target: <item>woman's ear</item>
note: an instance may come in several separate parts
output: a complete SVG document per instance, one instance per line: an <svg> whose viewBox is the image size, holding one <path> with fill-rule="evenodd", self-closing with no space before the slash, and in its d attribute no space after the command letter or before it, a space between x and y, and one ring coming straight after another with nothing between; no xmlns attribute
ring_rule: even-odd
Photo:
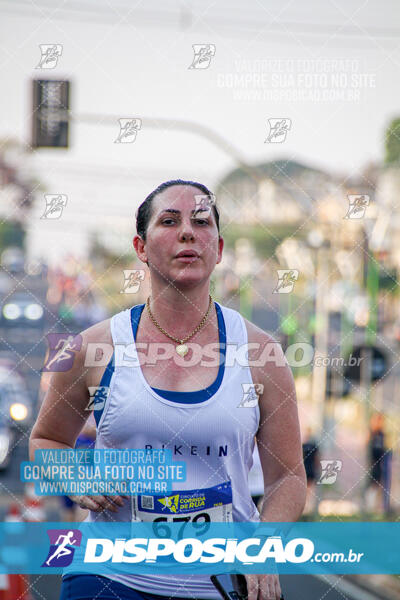
<svg viewBox="0 0 400 600"><path fill-rule="evenodd" d="M147 259L147 255L145 249L145 242L140 236L136 235L133 239L133 246L139 259L140 260L144 263L147 264L148 260Z"/></svg>
<svg viewBox="0 0 400 600"><path fill-rule="evenodd" d="M218 264L221 262L222 258L222 254L224 246L224 241L222 237L220 236L219 235L218 244L218 252L216 264Z"/></svg>

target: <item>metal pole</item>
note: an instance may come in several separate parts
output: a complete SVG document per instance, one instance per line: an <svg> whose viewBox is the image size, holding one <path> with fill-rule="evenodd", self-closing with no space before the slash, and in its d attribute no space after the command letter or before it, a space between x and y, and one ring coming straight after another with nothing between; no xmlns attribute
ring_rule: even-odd
<svg viewBox="0 0 400 600"><path fill-rule="evenodd" d="M314 361L319 357L323 358L327 356L328 346L328 317L326 303L326 296L325 287L327 279L328 267L328 253L323 245L317 250L316 296L316 303L315 307L316 315L315 340L315 346ZM312 401L313 411L316 415L317 421L318 443L320 453L325 446L324 435L326 423L326 367L322 366L316 366L314 363L312 375ZM318 515L320 501L323 499L324 486L317 486L318 487L315 510Z"/></svg>
<svg viewBox="0 0 400 600"><path fill-rule="evenodd" d="M328 314L326 304L326 293L325 288L327 279L328 267L328 253L322 245L317 251L316 303L316 319L315 342L315 349L314 360L319 357L326 357L328 350ZM312 386L312 403L317 415L317 424L321 439L322 438L325 419L326 374L326 367L314 365L313 369Z"/></svg>
<svg viewBox="0 0 400 600"><path fill-rule="evenodd" d="M372 347L364 347L361 352L360 377L360 390L363 398L364 416L364 422L366 430L369 431L370 411L371 372L371 357ZM364 476L361 480L362 482L361 489L362 493L361 498L361 513L365 515L366 509L366 490L368 489L369 481L369 459L368 444L365 450L365 458L366 472Z"/></svg>
<svg viewBox="0 0 400 600"><path fill-rule="evenodd" d="M159 129L166 128L195 134L206 139L230 156L238 166L244 170L253 180L259 183L263 178L256 168L248 164L245 159L237 148L222 136L217 133L213 130L201 124L189 120L179 119L171 119L159 117L136 117L140 119L144 128L152 128ZM121 115L95 114L80 114L74 115L69 113L67 119L69 121L96 125L103 124L116 126Z"/></svg>
<svg viewBox="0 0 400 600"><path fill-rule="evenodd" d="M361 356L362 360L361 363L360 378L361 390L364 400L364 424L366 431L369 431L372 411L371 410L371 394L372 372L372 348L376 338L377 322L377 307L379 288L379 272L376 266L374 256L372 260L369 253L368 238L366 239L367 259L366 287L368 295L369 317L367 326L365 330L365 342L366 346ZM369 484L369 476L367 472L364 478L362 487L363 491L361 505L363 514L365 512L366 506L365 502L367 489ZM365 449L365 459L366 469L369 470L369 451L368 446Z"/></svg>

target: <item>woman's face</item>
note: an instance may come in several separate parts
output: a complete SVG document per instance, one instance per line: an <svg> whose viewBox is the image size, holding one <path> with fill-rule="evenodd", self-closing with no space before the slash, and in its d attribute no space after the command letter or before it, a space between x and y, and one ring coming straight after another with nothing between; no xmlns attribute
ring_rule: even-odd
<svg viewBox="0 0 400 600"><path fill-rule="evenodd" d="M154 198L152 205L152 215L148 225L145 243L137 235L134 241L136 250L140 259L148 264L153 275L177 284L190 286L197 285L208 279L215 267L221 260L223 245L223 240L219 236L214 214L212 208L208 204L208 210L196 210L200 196L204 198L204 194L199 189L192 186L175 185L168 188Z"/></svg>

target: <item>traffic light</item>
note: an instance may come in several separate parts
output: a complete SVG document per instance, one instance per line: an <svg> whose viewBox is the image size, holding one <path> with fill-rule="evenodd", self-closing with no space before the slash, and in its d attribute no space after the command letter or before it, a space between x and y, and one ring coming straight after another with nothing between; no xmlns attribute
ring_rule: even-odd
<svg viewBox="0 0 400 600"><path fill-rule="evenodd" d="M49 147L68 148L69 128L68 118L69 104L70 82L66 80L39 79L41 80L33 80L33 90L32 97L33 101L32 118L32 148Z"/></svg>
<svg viewBox="0 0 400 600"><path fill-rule="evenodd" d="M377 381L385 376L389 367L389 361L387 353L383 350L375 346L368 346L363 345L354 347L350 354L346 360L346 365L344 373L344 377L359 384L361 381L361 366L362 362L366 357L364 353L368 351L370 352L371 362L371 381Z"/></svg>

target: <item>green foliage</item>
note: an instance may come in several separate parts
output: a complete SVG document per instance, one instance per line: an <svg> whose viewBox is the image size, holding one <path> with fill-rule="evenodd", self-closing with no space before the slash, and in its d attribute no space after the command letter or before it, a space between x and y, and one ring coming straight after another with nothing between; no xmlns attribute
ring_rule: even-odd
<svg viewBox="0 0 400 600"><path fill-rule="evenodd" d="M294 234L298 228L297 226L275 225L261 226L263 225L243 225L232 223L223 232L223 237L228 248L233 248L237 239L242 238L246 238L250 240L254 246L257 254L262 258L269 258L273 256L277 247L286 238ZM297 238L301 237L298 231L296 235Z"/></svg>
<svg viewBox="0 0 400 600"><path fill-rule="evenodd" d="M21 248L24 248L25 232L20 223L7 221L0 223L0 252L4 250L8 246L17 246Z"/></svg>
<svg viewBox="0 0 400 600"><path fill-rule="evenodd" d="M293 315L291 314L282 319L280 327L284 334L289 335L293 335L298 329L299 324L297 318Z"/></svg>
<svg viewBox="0 0 400 600"><path fill-rule="evenodd" d="M385 164L387 165L400 164L400 118L395 118L390 124L386 131L385 138Z"/></svg>

